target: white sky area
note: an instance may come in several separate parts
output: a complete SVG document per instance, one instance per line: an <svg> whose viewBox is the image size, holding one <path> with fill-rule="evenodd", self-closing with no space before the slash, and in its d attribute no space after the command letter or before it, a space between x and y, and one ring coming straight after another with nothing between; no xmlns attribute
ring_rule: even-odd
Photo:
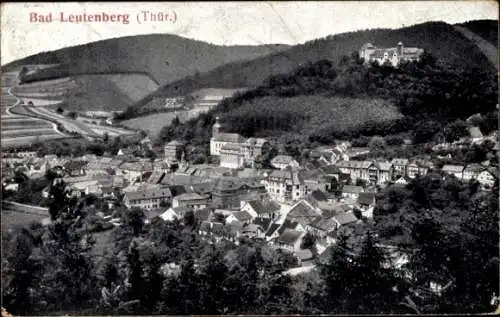
<svg viewBox="0 0 500 317"><path fill-rule="evenodd" d="M110 3L91 2L87 3L1 3L1 65L17 59L38 53L101 40L125 36L156 33L168 33L221 45L255 45L267 43L296 44L338 33L375 28L398 28L428 21L443 21L449 23L456 23L480 19L498 19L498 3L494 1L404 1L371 2L367 1L326 2L218 2ZM130 24L106 22L70 23L58 22L60 12L66 14L92 14L99 13L130 14ZM171 14L175 11L177 18L176 22L162 22L138 23L136 16L145 10L156 13L161 12ZM54 21L50 23L30 23L30 12L45 14L52 13Z"/></svg>

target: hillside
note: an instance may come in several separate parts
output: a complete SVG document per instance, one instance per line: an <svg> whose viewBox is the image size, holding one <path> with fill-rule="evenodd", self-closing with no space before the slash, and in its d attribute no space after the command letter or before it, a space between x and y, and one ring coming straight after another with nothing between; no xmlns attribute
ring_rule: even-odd
<svg viewBox="0 0 500 317"><path fill-rule="evenodd" d="M498 20L474 20L476 21L471 21L459 24L458 25L466 28L475 33L484 39L492 44L496 47L498 47Z"/></svg>
<svg viewBox="0 0 500 317"><path fill-rule="evenodd" d="M206 72L221 65L236 61L251 60L272 53L286 49L287 45L239 46L218 46L173 35L153 34L110 39L66 48L50 52L44 52L24 58L2 66L2 72L26 64L60 64L67 68L71 74L105 73L134 72L138 73L145 72L149 74L160 84L170 83L198 72Z"/></svg>
<svg viewBox="0 0 500 317"><path fill-rule="evenodd" d="M159 143L181 138L193 145L194 151L187 156L199 161L207 154L211 127L218 115L228 131L242 134L247 137L258 136L274 139L279 144L289 146L288 154L295 155L301 151L319 144L332 144L339 139L355 140L378 135L392 140L403 133L412 137L414 143L427 143L443 137L454 140L466 130L464 120L475 113L483 114L478 123L485 134L498 129L498 123L489 119L497 116L496 107L498 96L497 77L490 67L486 70L455 67L437 60L431 54L424 54L418 63L404 63L398 68L373 65L367 68L357 56L344 57L336 63L326 60L306 64L289 73L272 76L259 87L223 100L217 107L207 113L183 123L173 122L162 129L158 139Z"/></svg>
<svg viewBox="0 0 500 317"><path fill-rule="evenodd" d="M458 31L451 25L441 22L430 22L399 29L377 29L345 33L311 41L301 45L294 46L284 51L266 56L250 61L237 62L219 67L207 73L191 76L165 86L136 104L135 107L141 107L148 103L153 97L170 97L184 95L201 88L217 88L256 87L271 75L290 72L295 68L308 62L312 62L324 59L336 62L342 55L349 55L354 51L358 51L364 43L369 42L379 47L393 47L399 40L409 46L423 48L437 58L453 65L467 65L483 69L491 67L490 63L477 46Z"/></svg>

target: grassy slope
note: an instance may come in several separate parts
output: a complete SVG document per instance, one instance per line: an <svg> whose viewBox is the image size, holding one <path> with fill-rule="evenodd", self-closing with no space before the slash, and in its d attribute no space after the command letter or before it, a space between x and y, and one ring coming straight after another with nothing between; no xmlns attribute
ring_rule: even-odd
<svg viewBox="0 0 500 317"><path fill-rule="evenodd" d="M226 88L243 87L254 87L260 84L271 75L289 72L296 67L309 61L314 61L325 59L336 61L343 55L349 55L354 51L358 51L364 43L369 42L379 47L393 47L399 41L403 41L406 45L424 48L438 58L453 64L476 66L482 68L490 67L491 65L488 60L476 46L459 32L451 25L441 22L431 22L394 30L382 29L345 33L311 41L301 45L294 46L287 50L282 52L262 57L252 61L239 62L225 65L204 74L189 77L173 83L169 84L137 103L134 107L141 107L155 96L175 96L184 95L196 89L212 87Z"/></svg>
<svg viewBox="0 0 500 317"><path fill-rule="evenodd" d="M3 72L25 64L60 64L67 65L72 73L135 72L145 72L151 75L154 79L163 84L175 81L197 72L205 72L224 64L236 61L253 59L288 48L284 45L246 46L218 46L173 35L153 34L110 39L38 54L27 57L8 64L2 67Z"/></svg>

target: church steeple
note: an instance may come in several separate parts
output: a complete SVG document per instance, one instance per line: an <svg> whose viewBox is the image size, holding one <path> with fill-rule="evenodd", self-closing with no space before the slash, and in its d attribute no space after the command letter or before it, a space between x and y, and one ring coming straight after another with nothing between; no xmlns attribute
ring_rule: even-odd
<svg viewBox="0 0 500 317"><path fill-rule="evenodd" d="M213 125L212 130L212 136L214 136L218 135L221 131L222 126L219 121L219 117L216 117L216 123Z"/></svg>

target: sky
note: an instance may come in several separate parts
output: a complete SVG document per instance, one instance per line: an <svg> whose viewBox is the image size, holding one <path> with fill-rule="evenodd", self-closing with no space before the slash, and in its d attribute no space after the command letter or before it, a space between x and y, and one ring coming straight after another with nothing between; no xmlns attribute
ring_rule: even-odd
<svg viewBox="0 0 500 317"><path fill-rule="evenodd" d="M397 28L430 21L443 21L449 23L457 23L480 19L498 19L498 3L494 1L396 1L378 2L364 1L298 2L156 2L133 3L129 2L117 3L104 2L34 3L1 3L1 65L5 64L17 59L38 53L101 40L125 36L156 33L168 33L221 45L252 45L276 43L287 44L299 44L310 40L344 32L374 28ZM61 12L64 20L68 20L70 15L95 14L114 14L129 15L129 24L114 22L94 22L72 23L59 21ZM52 22L39 23L29 19L33 13L45 15L52 14ZM148 14L142 12L158 13L171 17L170 21L151 21Z"/></svg>

